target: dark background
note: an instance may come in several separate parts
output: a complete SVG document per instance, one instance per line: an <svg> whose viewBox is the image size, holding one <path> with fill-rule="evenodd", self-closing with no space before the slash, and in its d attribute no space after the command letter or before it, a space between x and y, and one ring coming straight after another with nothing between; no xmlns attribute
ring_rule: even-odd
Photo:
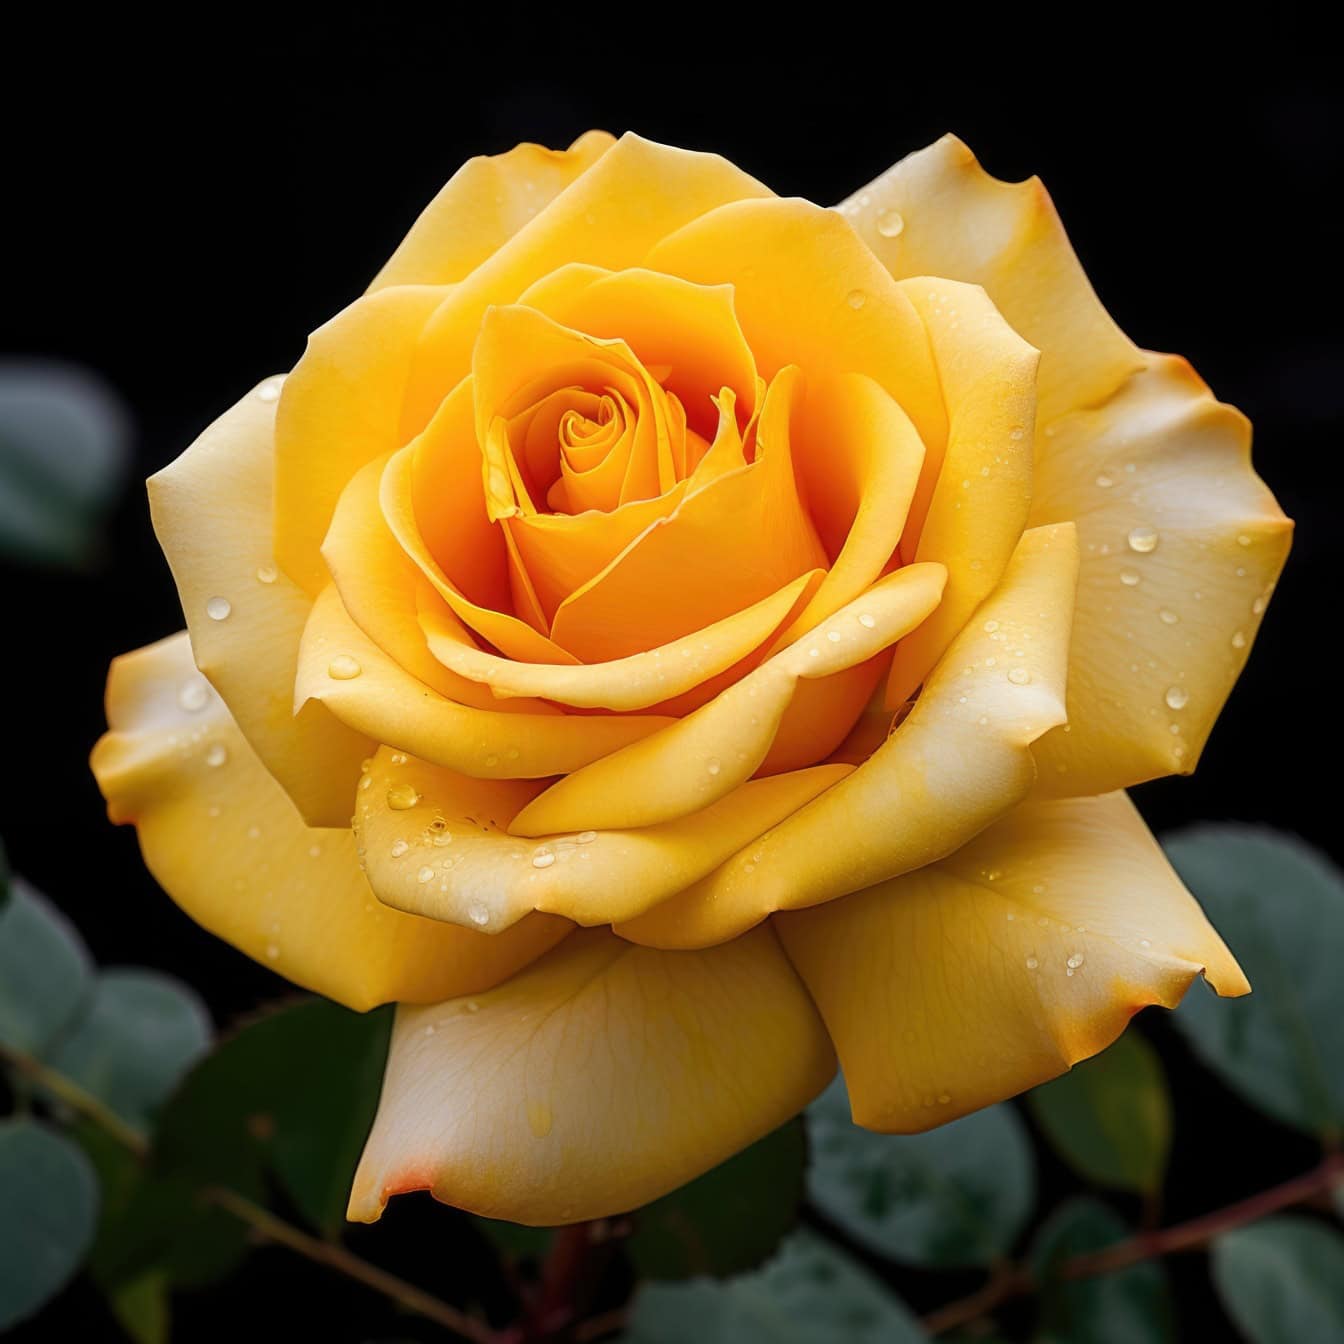
<svg viewBox="0 0 1344 1344"><path fill-rule="evenodd" d="M4 56L5 282L0 304L0 351L81 361L104 375L128 402L136 423L134 481L112 521L102 562L80 576L0 565L4 769L0 773L0 826L14 866L73 915L100 961L159 965L197 986L221 1023L284 991L280 981L191 925L142 871L131 831L109 827L84 758L102 727L101 690L109 658L181 627L176 595L151 533L139 479L166 463L256 380L293 365L307 332L358 295L420 209L466 157L532 139L559 146L593 125L725 154L778 191L832 203L948 129L958 132L998 177L1043 176L1103 302L1140 344L1186 354L1219 395L1246 410L1256 424L1257 466L1299 526L1295 549L1252 658L1194 778L1149 784L1136 797L1155 830L1203 819L1245 819L1293 830L1343 860L1338 783L1341 365L1338 286L1344 99L1322 39L1283 10L1224 52L1146 12L1130 21L1018 33L1053 54L1033 62L996 36L969 60L975 16L939 35L861 26L847 9L846 31L797 28L792 58L780 59L714 27L680 40L658 30L673 17L658 10L646 35L576 17L568 36L544 31L520 9L491 33L450 16L412 21L386 7L373 16L329 9L319 26L291 16L200 12L191 28L18 23ZM1226 1098L1152 1012L1144 1020L1168 1062L1179 1114L1168 1216L1186 1217L1304 1169L1311 1148ZM376 1301L277 1252L266 1252L241 1281L179 1302L180 1339L416 1336L419 1327L389 1322ZM454 1217L415 1196L355 1245L446 1292L474 1272L458 1248ZM1195 1261L1176 1266L1188 1337L1221 1338L1224 1329ZM89 1292L77 1289L21 1338L81 1328L115 1337ZM922 1308L965 1290L965 1280L928 1274L899 1285Z"/></svg>

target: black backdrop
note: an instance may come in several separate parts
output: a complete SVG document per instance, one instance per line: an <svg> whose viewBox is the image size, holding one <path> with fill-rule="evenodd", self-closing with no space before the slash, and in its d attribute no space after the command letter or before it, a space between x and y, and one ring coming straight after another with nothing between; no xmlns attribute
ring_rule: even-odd
<svg viewBox="0 0 1344 1344"><path fill-rule="evenodd" d="M192 30L105 23L95 32L63 16L15 25L4 57L5 279L0 301L0 349L82 361L104 374L127 399L137 423L135 477L157 470L257 379L292 365L308 331L357 295L422 206L465 157L529 139L560 145L593 124L726 154L780 192L832 202L947 129L956 130L999 177L1044 176L1103 302L1140 344L1186 354L1219 395L1245 409L1256 423L1257 465L1299 527L1295 550L1253 656L1194 778L1146 785L1136 799L1156 830L1199 819L1248 819L1294 830L1344 860L1338 817L1339 430L1344 404L1337 276L1344 100L1313 34L1283 12L1225 52L1176 34L1145 11L1144 28L1050 29L1025 34L1057 54L1034 62L997 36L969 61L974 15L939 35L864 28L799 36L785 61L721 30L654 37L576 17L565 37L517 11L490 31L449 15L412 21L387 9L372 15L329 10L319 25L281 13L193 12ZM4 770L0 770L0 826L14 866L71 912L102 963L143 962L174 971L201 990L220 1022L283 992L282 982L193 927L142 872L130 831L111 829L83 762L102 725L100 696L108 658L180 627L176 596L150 532L143 492L134 484L114 518L104 564L82 577L0 566ZM1304 1168L1311 1152L1231 1102L1212 1114L1216 1143L1196 1118L1207 1085L1172 1032L1153 1028L1173 1073L1179 1120L1169 1212L1181 1217ZM247 1333L353 1340L384 1328L366 1296L273 1251L258 1260L242 1284L179 1304L182 1340ZM417 1196L395 1208L369 1252L441 1285L470 1271L452 1258L451 1218ZM90 1323L96 1339L112 1329L88 1294L76 1291L25 1340ZM1194 1265L1179 1270L1185 1302L1215 1314ZM922 1294L937 1301L963 1285L952 1278ZM253 1287L274 1290L260 1320Z"/></svg>

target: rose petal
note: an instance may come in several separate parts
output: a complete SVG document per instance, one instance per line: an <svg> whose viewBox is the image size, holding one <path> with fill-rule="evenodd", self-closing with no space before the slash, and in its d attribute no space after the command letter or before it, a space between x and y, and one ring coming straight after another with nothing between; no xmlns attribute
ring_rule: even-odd
<svg viewBox="0 0 1344 1344"><path fill-rule="evenodd" d="M358 1221L375 1221L392 1194L418 1189L482 1215L541 1225L597 1218L640 1206L702 1173L787 1120L821 1090L834 1072L834 1055L809 999L768 929L697 955L666 954L633 947L603 932L580 933L528 973L479 998L399 1011L378 1115L355 1178L348 1216Z"/></svg>
<svg viewBox="0 0 1344 1344"><path fill-rule="evenodd" d="M857 600L689 716L556 782L511 822L513 834L533 836L582 827L643 827L688 815L726 796L750 778L763 762L800 680L827 678L869 660L918 625L938 603L945 574L940 565L916 565L889 575Z"/></svg>
<svg viewBox="0 0 1344 1344"><path fill-rule="evenodd" d="M135 824L147 866L176 902L199 924L287 978L361 1012L385 1001L422 1002L488 989L563 939L570 925L554 917L536 916L496 938L390 910L375 900L360 871L350 829L310 829L303 824L279 785L268 775L229 716L228 710L197 673L185 633L114 660L108 681L108 731L93 750L92 765L114 821Z"/></svg>
<svg viewBox="0 0 1344 1344"><path fill-rule="evenodd" d="M775 910L800 908L824 902L926 864L954 850L1026 795L1036 777L1030 745L1064 718L1064 682L1077 567L1076 541L1070 524L1024 533L1001 583L946 654L907 717L868 761L846 778L688 890L617 928L622 935L658 947L702 947L734 937Z"/></svg>
<svg viewBox="0 0 1344 1344"><path fill-rule="evenodd" d="M1220 994L1243 995L1249 987L1234 960L1168 864L1123 793L1094 798L1022 805L953 855L844 900L775 919L776 931L807 984L837 1045L856 1121L872 1129L901 1133L923 1130L1041 1083L1110 1045L1140 1008L1154 1003L1173 1008L1201 970Z"/></svg>
<svg viewBox="0 0 1344 1344"><path fill-rule="evenodd" d="M346 823L359 761L373 749L367 738L345 727L317 703L293 715L292 692L301 635L312 602L275 564L272 545L272 488L276 379L262 383L210 426L180 457L149 480L148 489L155 531L171 567L191 635L196 663L227 702L240 730L310 823L329 826Z"/></svg>
<svg viewBox="0 0 1344 1344"><path fill-rule="evenodd" d="M507 830L515 815L542 787L532 780L477 780L380 748L357 793L355 825L364 853L369 882L380 900L396 908L471 927L499 931L536 910L561 913L586 926L632 916L702 877L730 854L850 772L849 766L828 766L752 782L696 814L638 830L592 830L550 837L540 843L512 836Z"/></svg>
<svg viewBox="0 0 1344 1344"><path fill-rule="evenodd" d="M418 681L370 641L348 616L333 585L318 598L304 630L295 685L295 704L302 707L310 698L323 702L340 721L378 741L457 771L486 779L533 778L571 771L665 725L669 720L654 716L590 717L483 710L451 702Z"/></svg>
<svg viewBox="0 0 1344 1344"><path fill-rule="evenodd" d="M809 571L826 568L827 559L798 494L791 453L792 415L798 386L797 369L784 370L768 389L757 432L756 460L688 492L673 514L649 528L603 571L559 605L552 629L553 640L587 663L618 658L679 639L764 598Z"/></svg>
<svg viewBox="0 0 1344 1344"><path fill-rule="evenodd" d="M941 562L948 568L948 589L938 611L894 655L886 702L891 707L909 698L974 611L997 584L1025 527L1032 494L1032 457L1037 353L1010 329L979 287L925 278L901 284L928 328L951 424L945 453L932 475L926 470L917 493L910 524L918 539L914 558Z"/></svg>
<svg viewBox="0 0 1344 1344"><path fill-rule="evenodd" d="M1032 523L1074 518L1079 532L1081 564L1068 693L1070 733L1052 732L1036 747L1042 790L1057 796L1101 792L1194 767L1220 710L1240 673L1290 546L1292 527L1250 465L1250 427L1240 412L1218 402L1183 359L1148 355L1148 367L1105 404L1056 420L1039 451Z"/></svg>
<svg viewBox="0 0 1344 1344"><path fill-rule="evenodd" d="M948 135L923 150L910 155L838 207L886 268L896 277L934 276L981 285L1012 328L1041 352L1038 386L1040 426L1071 408L1093 404L1112 394L1143 363L1138 351L1113 322L1096 297L1072 249L1049 196L1037 178L1013 185L988 176L958 137Z"/></svg>
<svg viewBox="0 0 1344 1344"><path fill-rule="evenodd" d="M311 596L316 596L328 579L319 551L341 492L357 469L406 442L425 422L407 424L403 409L412 355L428 318L442 300L445 289L427 286L387 288L358 300L310 335L305 353L285 382L275 423L275 557L285 572Z"/></svg>
<svg viewBox="0 0 1344 1344"><path fill-rule="evenodd" d="M537 216L548 204L616 143L608 133L595 130L581 135L567 150L557 151L525 142L502 154L469 159L426 207L370 287L371 291L395 285L452 283L462 280Z"/></svg>

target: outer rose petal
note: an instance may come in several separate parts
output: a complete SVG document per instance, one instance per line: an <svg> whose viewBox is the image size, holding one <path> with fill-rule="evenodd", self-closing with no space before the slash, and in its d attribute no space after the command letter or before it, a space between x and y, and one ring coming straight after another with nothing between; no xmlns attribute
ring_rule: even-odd
<svg viewBox="0 0 1344 1344"><path fill-rule="evenodd" d="M311 824L329 826L348 824L350 793L358 776L358 763L375 745L314 703L293 714L292 693L300 639L312 602L274 563L272 547L272 490L275 396L280 386L275 378L261 384L209 427L181 456L148 481L152 521L179 591L198 667L226 700L238 727ZM212 618L210 611L228 610L225 619Z"/></svg>
<svg viewBox="0 0 1344 1344"><path fill-rule="evenodd" d="M437 1198L485 1216L539 1225L558 1224L609 1215L642 1205L710 1168L789 1118L821 1090L834 1073L834 1055L816 1012L770 930L764 929L702 954L669 954L636 948L602 931L580 933L531 970L488 994L424 1009L401 1009L394 1033L380 1107L354 1182L348 1217L373 1222L393 1193L429 1188Z"/></svg>
<svg viewBox="0 0 1344 1344"><path fill-rule="evenodd" d="M824 907L777 917L774 926L816 1000L837 1045L857 1122L888 1133L924 1130L1045 1081L1110 1044L1139 1009L1152 1003L1174 1008L1200 970L1221 994L1240 995L1250 989L1240 969L1168 864L1123 793L1096 798L1024 804L959 851L936 863Z"/></svg>
<svg viewBox="0 0 1344 1344"><path fill-rule="evenodd" d="M907 718L861 767L691 888L616 929L635 941L665 948L703 947L735 936L776 910L796 909L824 902L929 863L957 848L1023 798L1036 779L1030 744L1064 719L1064 682L1077 567L1076 540L1071 525L1032 530L1023 536L1000 585L948 651Z"/></svg>
<svg viewBox="0 0 1344 1344"><path fill-rule="evenodd" d="M1146 368L1103 405L1059 419L1039 447L1032 523L1074 518L1079 529L1081 563L1068 691L1070 733L1053 732L1036 746L1043 791L1059 796L1099 792L1194 768L1217 716L1245 662L1271 592L1287 556L1293 528L1250 466L1250 426L1237 410L1217 402L1184 359L1149 355Z"/></svg>
<svg viewBox="0 0 1344 1344"><path fill-rule="evenodd" d="M393 907L473 928L503 930L536 910L556 913L588 926L631 917L698 880L728 856L850 773L849 765L827 765L750 782L695 814L646 828L594 831L555 835L538 842L516 838L506 830L517 811L540 790L538 782L518 779L477 780L380 748L355 798L355 827L364 855L369 884L380 900Z"/></svg>
<svg viewBox="0 0 1344 1344"><path fill-rule="evenodd" d="M459 281L488 259L616 142L607 132L596 130L581 135L566 151L556 151L531 143L520 144L504 154L474 157L466 162L427 206L369 288L375 290L394 285L445 284Z"/></svg>
<svg viewBox="0 0 1344 1344"><path fill-rule="evenodd" d="M388 288L358 300L310 335L305 353L286 382L277 417L275 443L275 556L288 575L314 597L328 579L319 551L342 489L361 466L405 443L403 406L412 355L428 319L446 290L425 286Z"/></svg>
<svg viewBox="0 0 1344 1344"><path fill-rule="evenodd" d="M108 680L108 732L93 749L92 765L114 821L135 823L146 864L175 901L199 924L296 983L362 1011L387 1001L423 1002L491 987L556 944L572 927L565 921L538 915L498 938L395 912L375 901L358 867L350 830L311 829L303 825L283 791L260 765L222 703L198 676L185 633L115 660Z"/></svg>
<svg viewBox="0 0 1344 1344"><path fill-rule="evenodd" d="M667 724L658 716L592 717L504 712L463 706L430 690L374 645L347 614L333 585L328 587L315 603L303 635L295 687L295 705L300 708L310 699L322 701L342 722L374 739L462 773L493 779L532 778L572 771ZM358 671L351 677L345 659L351 659Z"/></svg>
<svg viewBox="0 0 1344 1344"><path fill-rule="evenodd" d="M981 289L953 282L926 279L902 283L929 331L951 425L943 459L923 474L912 511L913 559L942 562L948 569L948 588L938 612L895 651L886 701L892 707L908 699L973 612L998 583L1027 522L1032 492L1032 452L1038 354L1009 327Z"/></svg>
<svg viewBox="0 0 1344 1344"><path fill-rule="evenodd" d="M1103 400L1143 365L1140 353L1114 323L1096 297L1072 249L1049 196L1038 179L1011 185L987 175L961 140L950 134L923 150L908 156L878 179L846 200L839 208L892 275L944 277L983 286L1015 331L1042 352L1038 388L1041 425L1070 409Z"/></svg>

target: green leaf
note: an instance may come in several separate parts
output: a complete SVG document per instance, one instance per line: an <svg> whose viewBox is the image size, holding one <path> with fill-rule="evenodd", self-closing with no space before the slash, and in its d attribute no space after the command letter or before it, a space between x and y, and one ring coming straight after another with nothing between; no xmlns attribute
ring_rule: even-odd
<svg viewBox="0 0 1344 1344"><path fill-rule="evenodd" d="M1114 1212L1096 1200L1081 1197L1059 1207L1039 1231L1029 1259L1040 1286L1041 1311L1036 1344L1162 1344L1174 1338L1173 1315L1165 1273L1156 1262L1145 1262L1108 1274L1076 1279L1060 1279L1055 1272L1061 1260L1101 1250L1126 1238L1130 1232Z"/></svg>
<svg viewBox="0 0 1344 1344"><path fill-rule="evenodd" d="M1344 1339L1344 1237L1326 1225L1298 1217L1277 1217L1221 1235L1212 1246L1212 1277L1227 1313L1254 1344L1293 1344Z"/></svg>
<svg viewBox="0 0 1344 1344"><path fill-rule="evenodd" d="M702 1176L637 1212L634 1232L627 1245L635 1266L644 1278L679 1279L699 1274L724 1275L740 1273L763 1263L794 1224L803 1193L807 1143L801 1118L785 1125Z"/></svg>
<svg viewBox="0 0 1344 1344"><path fill-rule="evenodd" d="M844 1344L916 1344L925 1337L904 1305L870 1274L833 1246L801 1230L787 1239L773 1260L756 1272L727 1280L695 1279L676 1284L650 1283L636 1295L624 1340L628 1344Z"/></svg>
<svg viewBox="0 0 1344 1344"><path fill-rule="evenodd" d="M1035 1162L1022 1122L1009 1105L985 1109L920 1135L891 1136L872 1133L853 1124L843 1083L838 1079L807 1111L812 1151L807 1187L815 1203L860 1243L877 1253L911 1264L948 1267L988 1264L1009 1250L1030 1215L1035 1197Z"/></svg>
<svg viewBox="0 0 1344 1344"><path fill-rule="evenodd" d="M1131 1029L1103 1053L1075 1066L1070 1072L1029 1092L1026 1100L1036 1120L1058 1153L1085 1178L1100 1185L1148 1193L1161 1188L1171 1141L1171 1107L1158 1055L1136 1030Z"/></svg>
<svg viewBox="0 0 1344 1344"><path fill-rule="evenodd" d="M30 1316L59 1291L77 1271L93 1239L98 1207L97 1181L91 1165L80 1149L56 1132L29 1120L0 1121L0 1331Z"/></svg>
<svg viewBox="0 0 1344 1344"><path fill-rule="evenodd" d="M80 564L89 556L101 517L114 499L127 463L128 420L120 401L103 381L78 367L32 361L7 360L0 365L0 553L49 564Z"/></svg>
<svg viewBox="0 0 1344 1344"><path fill-rule="evenodd" d="M0 1043L36 1055L46 1050L82 1010L91 992L91 961L85 945L70 921L51 903L20 880L11 881L11 898L0 910Z"/></svg>
<svg viewBox="0 0 1344 1344"><path fill-rule="evenodd" d="M1204 826L1166 839L1168 856L1238 958L1255 991L1250 997L1220 1002L1203 993L1190 993L1174 1019L1198 1054L1232 1090L1282 1122L1321 1136L1337 1136L1344 1127L1344 1015L1339 1010L1339 966L1344 960L1344 877L1318 853L1294 837L1239 826Z"/></svg>
<svg viewBox="0 0 1344 1344"><path fill-rule="evenodd" d="M110 1309L129 1337L138 1344L166 1344L170 1335L170 1311L167 1276L162 1272L150 1271L138 1277L115 1286L107 1295Z"/></svg>
<svg viewBox="0 0 1344 1344"><path fill-rule="evenodd" d="M131 1124L146 1130L153 1113L189 1067L208 1047L212 1030L207 1011L197 995L180 981L156 971L119 967L98 974L87 1011L50 1056L50 1065L101 1099Z"/></svg>

